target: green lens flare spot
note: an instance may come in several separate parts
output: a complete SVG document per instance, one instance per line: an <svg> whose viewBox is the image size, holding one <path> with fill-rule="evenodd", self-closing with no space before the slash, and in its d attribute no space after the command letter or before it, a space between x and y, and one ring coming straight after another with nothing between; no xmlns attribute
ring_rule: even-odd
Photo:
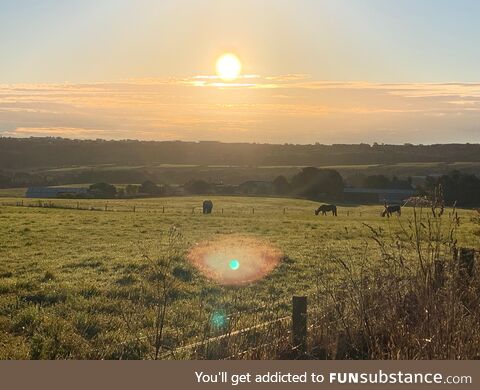
<svg viewBox="0 0 480 390"><path fill-rule="evenodd" d="M214 311L211 316L210 318L210 322L212 327L217 330L222 329L226 327L228 322L227 317L224 312L220 311Z"/></svg>
<svg viewBox="0 0 480 390"><path fill-rule="evenodd" d="M229 266L231 270L235 270L239 269L240 265L239 261L235 259L233 259L229 262Z"/></svg>

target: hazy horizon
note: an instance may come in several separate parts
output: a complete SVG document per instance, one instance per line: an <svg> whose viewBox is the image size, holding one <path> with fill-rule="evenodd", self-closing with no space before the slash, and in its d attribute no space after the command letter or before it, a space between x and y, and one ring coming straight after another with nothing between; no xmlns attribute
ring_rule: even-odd
<svg viewBox="0 0 480 390"><path fill-rule="evenodd" d="M134 138L121 138L117 139L107 138L77 138L58 136L37 136L33 135L20 137L8 136L0 135L0 139L49 139L47 138L71 141L88 141L93 142L97 141L108 142L169 142L192 143L212 143L227 144L250 145L276 145L281 146L285 145L290 146L326 146L330 147L343 146L354 146L367 145L371 147L376 145L383 146L425 146L448 145L480 145L480 142L461 142L439 143L412 143L408 142L402 143L384 143L373 141L375 142L341 143L322 143L318 142L312 143L287 143L265 142L251 142L247 141L243 142L229 142L211 139L201 140L195 140L187 141L178 139L164 140L153 140Z"/></svg>
<svg viewBox="0 0 480 390"><path fill-rule="evenodd" d="M0 136L24 137L35 136L54 136L85 139L127 139L311 144L365 143L420 144L480 142L480 52L476 41L480 31L476 18L480 11L480 3L472 0L450 1L318 1L274 1L229 3L216 0L164 1L140 0L67 2L56 0L39 1L6 1L0 5ZM216 70L216 61L223 53L234 53L240 60L242 72L226 82Z"/></svg>

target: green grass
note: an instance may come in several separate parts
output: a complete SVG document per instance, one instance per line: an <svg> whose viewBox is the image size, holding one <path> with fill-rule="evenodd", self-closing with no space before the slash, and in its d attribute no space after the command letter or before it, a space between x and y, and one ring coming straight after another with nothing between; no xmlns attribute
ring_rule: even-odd
<svg viewBox="0 0 480 390"><path fill-rule="evenodd" d="M315 290L315 277L320 269L328 273L333 267L325 256L318 253L325 248L338 256L359 257L365 252L370 256L378 256L377 249L369 237L369 231L364 223L380 229L387 235L400 230L398 218L380 218L381 206L339 206L339 217L314 215L315 202L277 198L210 197L214 203L214 214L205 216L199 213L203 198L196 197L108 201L109 212L101 211L31 207L0 206L0 358L145 358L137 349L123 317L122 307L141 291L144 246L150 246L161 239L173 224L183 234L182 247L184 254L194 243L232 234L252 236L267 240L280 248L284 254L283 263L265 279L245 287L224 287L207 280L187 263L183 256L175 264L179 285L174 297L175 305L170 317L167 333L172 346L195 341L203 332L204 324L199 318L206 319L218 306L246 310L261 306L273 296L279 303L288 302L293 294L308 294ZM460 228L459 245L479 247L479 228L470 220L476 213L469 210L459 210ZM80 206L102 210L107 201L95 200L80 200ZM52 200L57 205L76 207L76 200ZM401 218L402 223L407 224L413 210L406 208ZM4 198L1 203L17 203L17 198ZM24 205L37 204L36 200L24 199ZM237 327L246 326L247 319ZM134 204L137 212L132 212Z"/></svg>

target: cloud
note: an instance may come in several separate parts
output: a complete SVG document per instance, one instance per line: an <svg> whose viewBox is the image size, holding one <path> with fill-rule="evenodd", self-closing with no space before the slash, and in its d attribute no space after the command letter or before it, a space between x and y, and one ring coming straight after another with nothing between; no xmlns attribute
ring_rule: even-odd
<svg viewBox="0 0 480 390"><path fill-rule="evenodd" d="M110 132L109 131L94 129L73 128L67 127L19 127L12 131L6 131L4 134L8 136L22 137L39 136L59 137L76 138L87 138L95 136L101 137L103 135Z"/></svg>
<svg viewBox="0 0 480 390"><path fill-rule="evenodd" d="M215 139L227 141L286 142L358 142L370 140L381 142L480 142L480 83L400 83L339 82L313 80L310 75L293 74L272 76L246 75L232 83L221 82L217 76L202 75L188 78L150 79L129 79L116 82L37 84L0 84L0 135L17 136L45 135L84 138L108 138L171 139L194 140Z"/></svg>
<svg viewBox="0 0 480 390"><path fill-rule="evenodd" d="M307 74L286 74L286 75L266 76L265 79L270 81L277 82L289 82L293 81L306 80L311 78L311 76Z"/></svg>

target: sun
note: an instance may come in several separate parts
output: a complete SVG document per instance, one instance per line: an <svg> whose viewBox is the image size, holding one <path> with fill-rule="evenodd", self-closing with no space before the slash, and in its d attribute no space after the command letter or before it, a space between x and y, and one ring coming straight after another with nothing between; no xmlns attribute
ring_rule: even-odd
<svg viewBox="0 0 480 390"><path fill-rule="evenodd" d="M231 53L226 53L219 57L216 63L216 68L217 74L222 80L227 81L231 81L236 79L240 75L241 69L241 63L237 56Z"/></svg>

